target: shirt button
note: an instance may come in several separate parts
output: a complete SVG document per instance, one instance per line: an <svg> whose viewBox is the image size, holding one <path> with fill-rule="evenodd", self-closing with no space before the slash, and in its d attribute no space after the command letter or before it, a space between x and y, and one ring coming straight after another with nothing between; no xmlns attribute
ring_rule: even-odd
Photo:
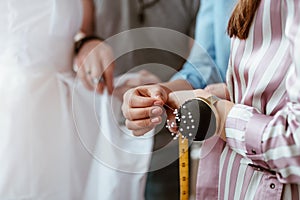
<svg viewBox="0 0 300 200"><path fill-rule="evenodd" d="M254 149L253 149L250 151L254 154L256 154L256 150Z"/></svg>
<svg viewBox="0 0 300 200"><path fill-rule="evenodd" d="M275 189L275 184L273 183L271 183L270 186L271 189Z"/></svg>
<svg viewBox="0 0 300 200"><path fill-rule="evenodd" d="M259 167L256 169L259 171L261 171L261 168Z"/></svg>

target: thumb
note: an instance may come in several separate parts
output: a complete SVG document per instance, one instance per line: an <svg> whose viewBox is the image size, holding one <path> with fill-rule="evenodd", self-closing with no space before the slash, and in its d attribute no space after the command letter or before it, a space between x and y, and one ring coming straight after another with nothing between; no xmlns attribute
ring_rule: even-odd
<svg viewBox="0 0 300 200"><path fill-rule="evenodd" d="M167 100L167 94L164 90L163 88L158 85L149 85L151 86L146 86L139 88L139 91L138 91L142 96L146 97L150 97L155 100L154 103L154 105L163 105Z"/></svg>
<svg viewBox="0 0 300 200"><path fill-rule="evenodd" d="M165 90L163 88L159 87L157 88L152 89L154 90L150 90L150 96L155 99L157 99L154 101L154 105L164 105L167 101L167 94Z"/></svg>

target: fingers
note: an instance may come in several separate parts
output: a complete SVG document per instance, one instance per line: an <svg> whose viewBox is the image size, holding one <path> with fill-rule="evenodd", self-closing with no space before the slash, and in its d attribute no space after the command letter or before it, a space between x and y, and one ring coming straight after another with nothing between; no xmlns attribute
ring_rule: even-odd
<svg viewBox="0 0 300 200"><path fill-rule="evenodd" d="M129 130L132 130L134 135L139 136L143 135L154 128L154 127L162 122L162 119L159 115L158 117L150 118L139 120L132 121L128 120L126 120L126 125Z"/></svg>
<svg viewBox="0 0 300 200"><path fill-rule="evenodd" d="M104 85L106 86L109 93L110 94L112 94L114 87L113 83L114 77L113 78L115 65L114 62L114 55L112 50L110 46L103 42L99 45L98 45L96 50L98 58L99 58L99 63L101 68L101 72L98 76L103 77L104 81Z"/></svg>
<svg viewBox="0 0 300 200"><path fill-rule="evenodd" d="M137 96L130 98L130 100L128 102L129 107L134 108L143 108L148 107L154 105L154 104L156 100L157 99L155 99L148 97Z"/></svg>
<svg viewBox="0 0 300 200"><path fill-rule="evenodd" d="M124 95L123 100L124 103L123 104L124 112L127 112L128 109L133 108L142 108L149 107L155 105L162 105L165 103L160 101L162 100L146 95L146 96L141 93L140 91L145 87L147 87L148 88L152 86L142 86L144 87L140 87L128 90Z"/></svg>
<svg viewBox="0 0 300 200"><path fill-rule="evenodd" d="M96 90L98 94L103 94L105 86L104 82L100 81L99 82L97 86Z"/></svg>
<svg viewBox="0 0 300 200"><path fill-rule="evenodd" d="M180 106L181 105L188 100L191 99L195 98L195 95L193 90L189 90L185 91L179 91L170 93L169 95L167 104L173 108L179 108Z"/></svg>
<svg viewBox="0 0 300 200"><path fill-rule="evenodd" d="M111 94L112 94L114 88L113 79L113 75L115 64L113 63L111 63L109 67L104 71L103 76L105 83L106 87L107 85L107 89L110 95Z"/></svg>
<svg viewBox="0 0 300 200"><path fill-rule="evenodd" d="M139 136L143 135L151 130L156 126L162 122L162 118L161 115L163 114L163 110L161 107L155 106L154 107L140 108L133 108L129 109L125 112L123 108L123 112L126 119L126 125L128 129L133 131L134 136Z"/></svg>
<svg viewBox="0 0 300 200"><path fill-rule="evenodd" d="M163 114L163 110L162 108L158 106L153 106L155 107L139 108L133 108L129 110L130 111L124 113L125 118L131 121L142 119L151 118L151 117L155 117L159 116Z"/></svg>
<svg viewBox="0 0 300 200"><path fill-rule="evenodd" d="M114 58L113 53L110 47L103 42L97 41L90 41L85 44L80 51L76 58L76 62L78 66L82 69L78 71L78 75L82 81L85 87L90 90L93 89L102 94L105 86L106 86L110 95L113 90L113 80L114 62ZM104 82L99 82L102 76L104 78Z"/></svg>
<svg viewBox="0 0 300 200"><path fill-rule="evenodd" d="M90 81L89 81L85 71L83 68L84 67L80 67L77 73L77 75L80 79L85 87L89 90L93 90L94 88Z"/></svg>
<svg viewBox="0 0 300 200"><path fill-rule="evenodd" d="M230 96L229 92L225 83L218 83L216 84L212 84L207 86L204 90L210 93L219 97L220 98L230 100Z"/></svg>
<svg viewBox="0 0 300 200"><path fill-rule="evenodd" d="M149 131L162 122L162 114L165 112L162 106L164 103L161 97L157 98L157 95L162 94L156 87L158 86L142 86L134 89L131 89L124 94L124 99L123 103L122 108L123 113L126 119L126 124L127 128L133 131L135 135L142 135Z"/></svg>
<svg viewBox="0 0 300 200"><path fill-rule="evenodd" d="M157 100L156 105L163 105L167 100L167 94L163 88L158 85L152 85L154 86L150 86L140 87L137 89L137 91L141 96L150 97Z"/></svg>

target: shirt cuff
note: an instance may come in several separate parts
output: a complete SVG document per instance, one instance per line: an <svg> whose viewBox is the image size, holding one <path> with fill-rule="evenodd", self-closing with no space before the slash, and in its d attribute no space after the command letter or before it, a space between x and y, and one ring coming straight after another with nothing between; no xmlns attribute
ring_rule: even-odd
<svg viewBox="0 0 300 200"><path fill-rule="evenodd" d="M247 158L251 160L253 164L258 165L262 167L268 167L267 163L264 161L262 145L262 138L265 129L272 118L268 116L260 114L255 108L248 106L240 104L236 104L231 110L228 115L226 122L226 132L227 142L230 147L238 153Z"/></svg>
<svg viewBox="0 0 300 200"><path fill-rule="evenodd" d="M255 113L250 119L247 124L246 129L245 138L246 152L247 150L246 156L250 159L256 164L264 167L268 167L267 163L264 161L262 145L263 141L262 142L262 137L265 129L271 120L273 118L265 115Z"/></svg>

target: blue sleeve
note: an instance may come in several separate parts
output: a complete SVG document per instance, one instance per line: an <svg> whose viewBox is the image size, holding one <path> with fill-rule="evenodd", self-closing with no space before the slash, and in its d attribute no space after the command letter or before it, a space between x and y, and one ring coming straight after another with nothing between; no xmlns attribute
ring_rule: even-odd
<svg viewBox="0 0 300 200"><path fill-rule="evenodd" d="M213 83L222 82L222 78L217 67L212 59L208 54L206 50L202 48L199 44L195 43L193 47L189 57L181 70L173 76L171 80L181 79L185 79L186 80L191 84L193 88L197 89L198 88L203 88L207 85L211 83Z"/></svg>
<svg viewBox="0 0 300 200"><path fill-rule="evenodd" d="M203 88L212 83L224 82L228 63L230 48L230 39L227 35L226 30L227 23L233 6L236 0L221 1L215 0L201 0L200 10L197 16L195 42L190 54L181 71L174 75L171 80L184 79L188 81L195 88ZM219 6L220 2L222 4L226 4L226 6ZM215 19L216 13L218 13L218 19ZM222 36L223 40L219 40L220 36ZM222 47L222 51L220 51L218 47Z"/></svg>

